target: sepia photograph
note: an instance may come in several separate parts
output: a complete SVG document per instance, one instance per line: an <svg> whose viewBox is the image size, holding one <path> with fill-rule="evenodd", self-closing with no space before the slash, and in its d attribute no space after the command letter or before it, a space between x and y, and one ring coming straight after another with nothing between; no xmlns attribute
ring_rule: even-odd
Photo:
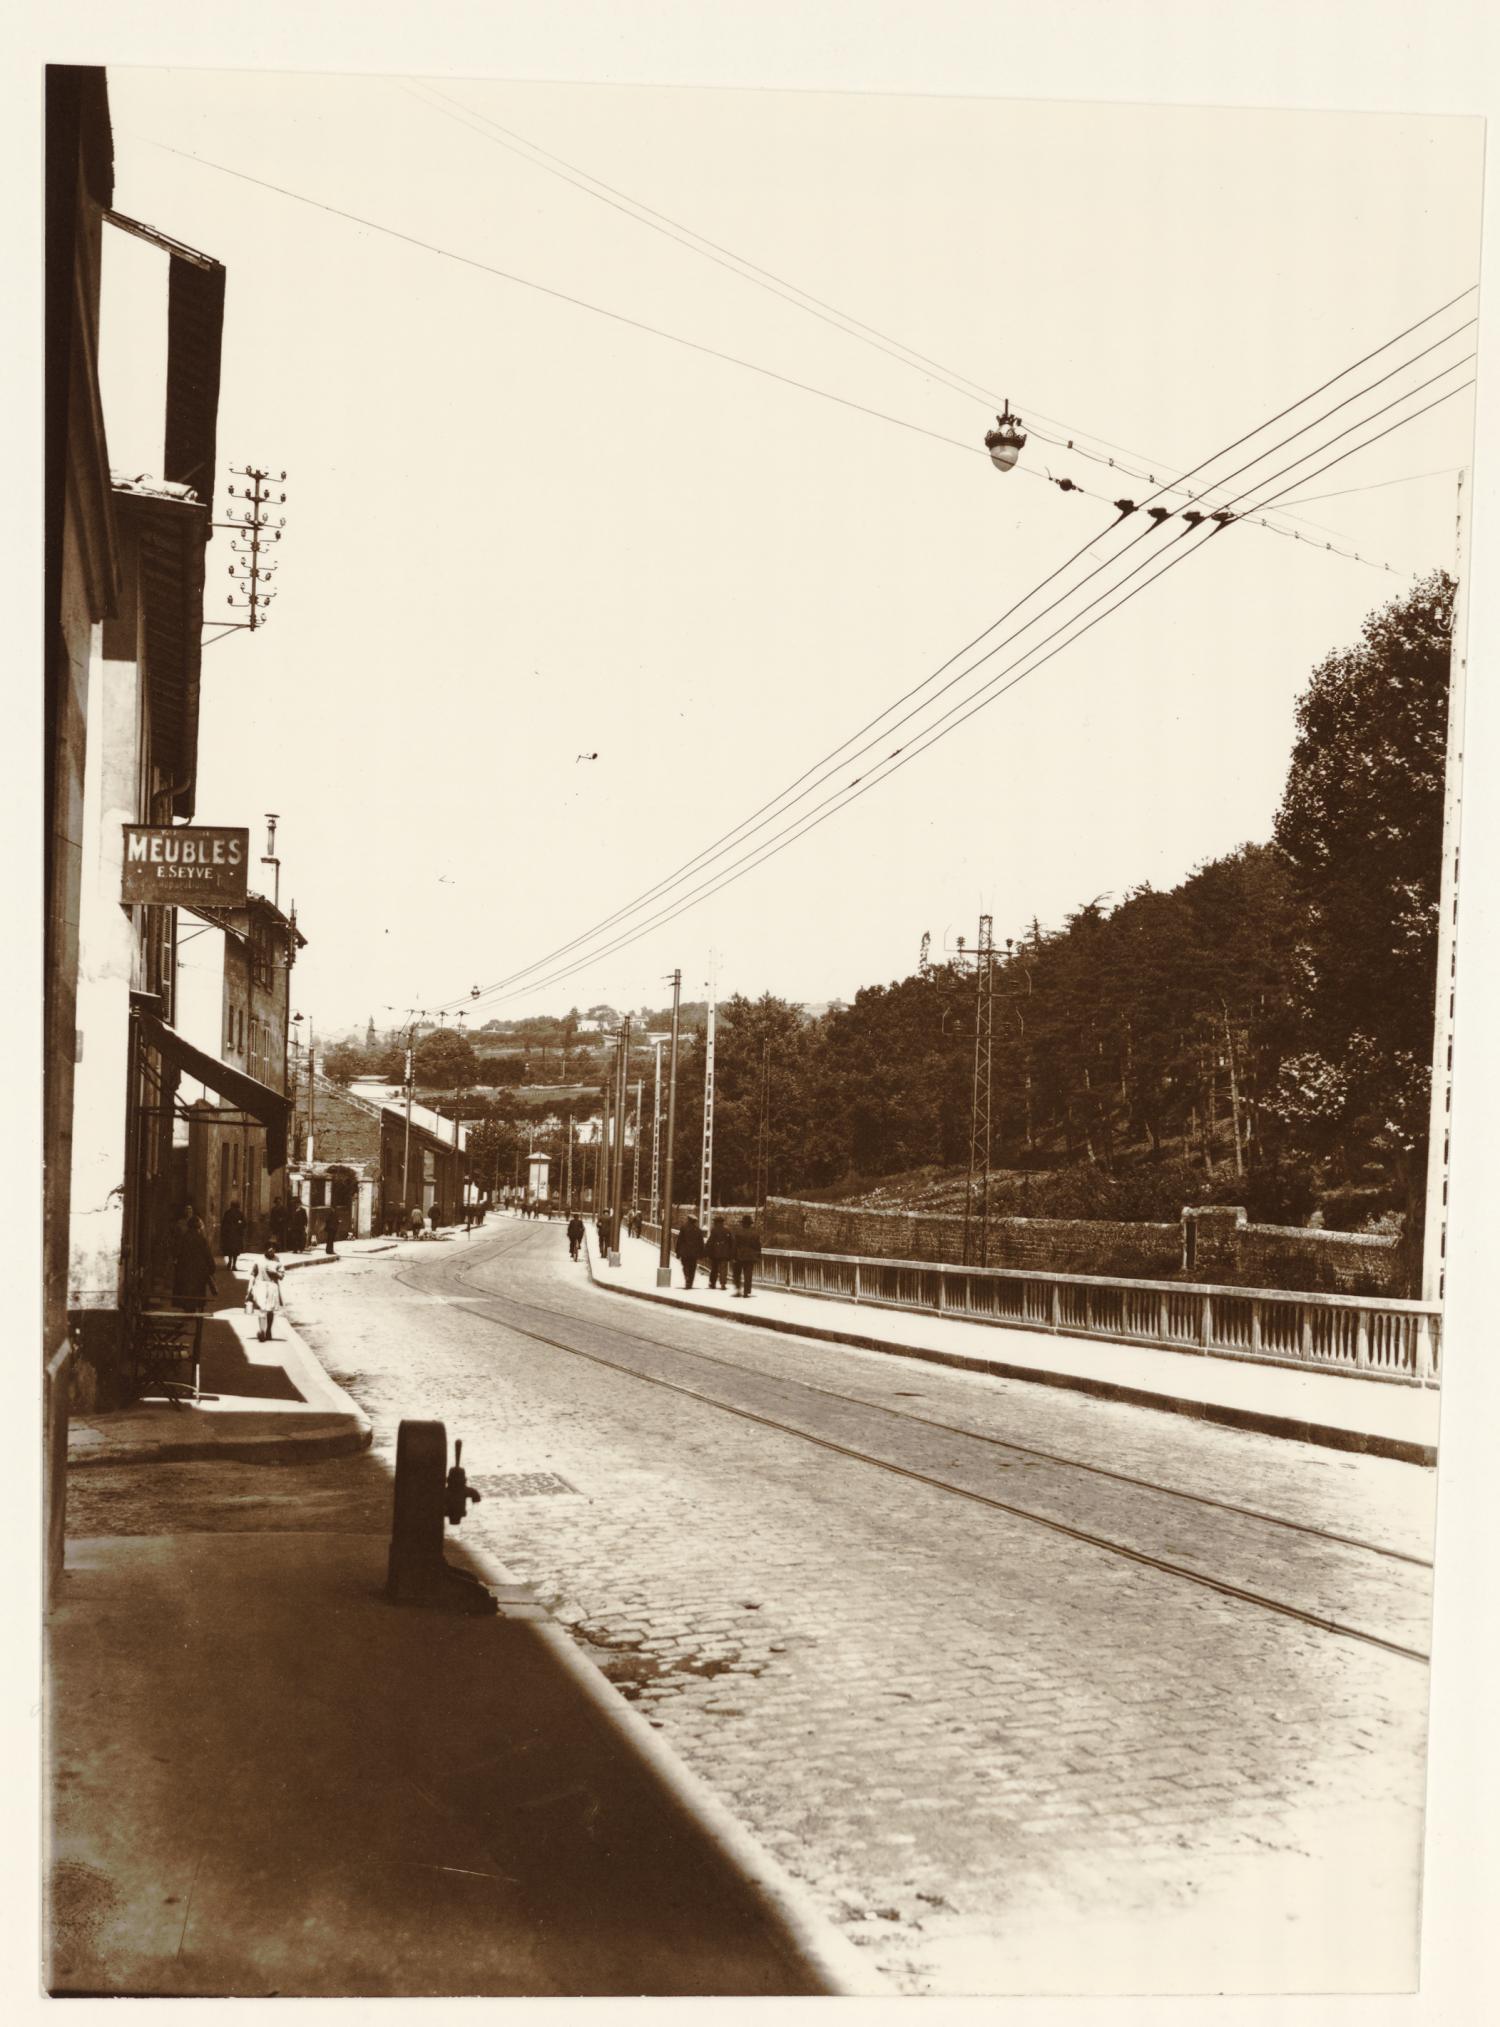
<svg viewBox="0 0 1500 2027"><path fill-rule="evenodd" d="M982 67L906 71L809 34L808 64L627 53L632 9L597 9L593 60L487 28L371 53L343 9L210 49L191 32L35 35L31 281L37 296L37 738L38 1072L41 1386L17 1407L37 1455L39 1902L30 1981L47 1998L1124 2000L1419 1995L1456 1848L1433 1830L1434 1704L1465 1678L1434 1588L1490 1628L1446 1503L1474 1497L1475 1415L1442 1401L1488 1360L1478 1195L1484 1041L1469 1004L1493 907L1469 849L1480 660L1470 652L1473 533L1494 483L1478 416L1486 120L1478 97L1317 92L1288 49L1284 94L1143 58L1101 90L1099 51L1008 70L999 9ZM1107 9L1063 8L1081 44Z"/></svg>

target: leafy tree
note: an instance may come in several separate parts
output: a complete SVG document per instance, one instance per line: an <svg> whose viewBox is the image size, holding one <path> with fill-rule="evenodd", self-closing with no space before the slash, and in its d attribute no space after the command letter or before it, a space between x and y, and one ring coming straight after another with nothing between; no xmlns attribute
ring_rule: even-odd
<svg viewBox="0 0 1500 2027"><path fill-rule="evenodd" d="M1319 666L1297 708L1297 738L1274 837L1290 865L1305 914L1296 953L1297 1041L1280 1088L1280 1117L1306 1140L1330 1149L1349 1173L1365 1148L1388 1156L1407 1192L1407 1239L1416 1247L1424 1178L1441 857L1453 581L1438 571L1366 621L1359 646L1332 654Z"/></svg>
<svg viewBox="0 0 1500 2027"><path fill-rule="evenodd" d="M473 1047L467 1036L453 1029L436 1029L423 1035L415 1048L414 1081L423 1088L446 1091L481 1081Z"/></svg>

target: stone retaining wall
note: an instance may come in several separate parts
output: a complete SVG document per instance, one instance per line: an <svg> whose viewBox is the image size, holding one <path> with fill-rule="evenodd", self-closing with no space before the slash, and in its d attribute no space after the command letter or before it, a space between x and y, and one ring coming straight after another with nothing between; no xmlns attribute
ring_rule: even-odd
<svg viewBox="0 0 1500 2027"><path fill-rule="evenodd" d="M1198 1282L1349 1294L1400 1295L1401 1260L1394 1240L1379 1236L1250 1224L1242 1207L1185 1208L1178 1224L1002 1217L989 1220L986 1262L991 1267L1154 1280L1176 1277ZM907 1259L942 1264L963 1264L963 1218L950 1215L897 1212L770 1198L762 1222L767 1247L871 1258Z"/></svg>

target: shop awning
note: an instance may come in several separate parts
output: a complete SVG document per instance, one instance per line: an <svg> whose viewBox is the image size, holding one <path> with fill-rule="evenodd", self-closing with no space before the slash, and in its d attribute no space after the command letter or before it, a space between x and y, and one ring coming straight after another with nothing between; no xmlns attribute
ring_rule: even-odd
<svg viewBox="0 0 1500 2027"><path fill-rule="evenodd" d="M266 1164L269 1171L285 1166L292 1099L192 1044L157 1016L143 1009L137 1012L141 1043L159 1053L223 1100L267 1129Z"/></svg>

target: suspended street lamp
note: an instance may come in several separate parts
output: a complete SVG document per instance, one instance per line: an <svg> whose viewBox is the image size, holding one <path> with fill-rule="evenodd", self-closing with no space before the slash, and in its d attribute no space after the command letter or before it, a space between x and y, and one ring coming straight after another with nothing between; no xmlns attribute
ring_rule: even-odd
<svg viewBox="0 0 1500 2027"><path fill-rule="evenodd" d="M1027 440L1026 435L1021 427L1021 417L1012 415L1007 399L1004 412L997 416L997 429L987 432L984 441L992 462L997 470L1007 473L1014 467Z"/></svg>

